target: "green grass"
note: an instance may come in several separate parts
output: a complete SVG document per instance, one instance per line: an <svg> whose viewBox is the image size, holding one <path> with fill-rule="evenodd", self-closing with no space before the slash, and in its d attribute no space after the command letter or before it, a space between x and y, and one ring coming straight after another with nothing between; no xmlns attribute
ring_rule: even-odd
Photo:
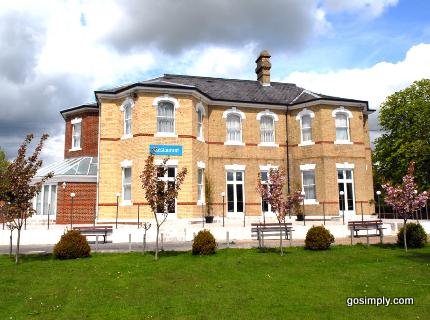
<svg viewBox="0 0 430 320"><path fill-rule="evenodd" d="M221 250L214 256L193 256L189 253L163 253L159 261L155 262L152 256L137 253L123 254L93 254L92 258L63 261L54 260L50 257L26 256L17 267L7 256L0 256L0 319L288 319L427 319L430 314L430 246L405 253L400 248L352 246L337 246L322 252L311 252L299 247L287 249L287 253L282 257L276 251L261 252L255 249L246 250L232 249ZM346 297L413 297L416 301L414 306L346 306Z"/></svg>

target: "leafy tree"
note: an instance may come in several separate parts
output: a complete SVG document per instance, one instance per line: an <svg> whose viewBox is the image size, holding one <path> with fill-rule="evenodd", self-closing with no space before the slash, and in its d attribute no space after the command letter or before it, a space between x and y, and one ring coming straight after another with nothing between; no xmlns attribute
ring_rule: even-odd
<svg viewBox="0 0 430 320"><path fill-rule="evenodd" d="M382 186L386 193L385 202L393 207L404 220L404 246L406 252L407 250L406 231L408 218L413 217L414 212L425 206L429 196L427 191L420 193L417 190L417 184L415 183L414 172L414 163L411 162L408 169L408 173L403 177L403 181L401 185L394 186L388 183Z"/></svg>
<svg viewBox="0 0 430 320"><path fill-rule="evenodd" d="M257 191L261 194L262 198L270 204L272 210L276 215L279 224L285 223L285 218L288 212L293 209L298 207L303 200L303 196L300 191L295 191L284 197L284 187L287 180L287 176L284 169L270 169L268 175L268 183L263 185L260 174L258 175L257 184ZM282 236L280 233L280 243L281 255L283 254L282 241Z"/></svg>
<svg viewBox="0 0 430 320"><path fill-rule="evenodd" d="M376 164L377 177L382 177L386 180L395 183L400 183L410 161L415 161L416 165L417 182L421 186L422 190L428 190L430 187L430 130L428 129L430 125L430 79L424 79L419 81L415 81L411 86L388 97L381 106L379 121L383 131L383 135L375 141L375 147L373 159Z"/></svg>
<svg viewBox="0 0 430 320"><path fill-rule="evenodd" d="M10 230L16 229L18 233L17 238L17 243L15 255L15 263L19 262L20 237L22 227L26 218L30 217L34 212L32 205L32 200L37 194L46 180L52 177L52 173L47 174L38 183L33 183L32 181L37 171L41 166L43 161L39 159L43 144L48 137L47 133L43 135L40 140L31 156L25 157L28 147L34 136L31 134L25 138L18 151L17 157L8 165L6 170L0 172L0 203L2 206L2 210Z"/></svg>
<svg viewBox="0 0 430 320"><path fill-rule="evenodd" d="M154 215L156 223L156 243L155 260L158 260L158 251L159 231L161 226L167 219L169 211L169 205L174 202L178 195L178 193L187 173L187 168L183 168L175 177L175 183L170 183L160 180L159 177L163 177L166 173L168 169L167 164L168 159L164 159L162 165L158 166L154 164L154 156L151 152L146 160L144 169L140 177L142 182L142 187L145 191L145 197L149 204Z"/></svg>
<svg viewBox="0 0 430 320"><path fill-rule="evenodd" d="M8 165L9 165L9 161L6 159L6 155L4 151L0 148L0 173L4 171L4 169L5 171Z"/></svg>

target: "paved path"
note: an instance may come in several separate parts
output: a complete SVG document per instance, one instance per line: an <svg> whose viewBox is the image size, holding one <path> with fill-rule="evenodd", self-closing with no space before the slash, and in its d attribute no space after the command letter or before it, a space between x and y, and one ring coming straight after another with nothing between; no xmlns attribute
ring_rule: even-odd
<svg viewBox="0 0 430 320"><path fill-rule="evenodd" d="M143 244L141 243L132 242L131 245L128 243L101 243L97 245L94 242L90 244L92 252L129 252L130 250L136 252L141 252L143 248ZM22 245L20 250L22 254L36 254L51 253L53 249L54 245L48 244L42 244L40 245ZM253 248L258 246L257 240L238 240L230 243L228 247L226 243L218 243L218 248ZM185 242L167 242L163 244L163 249L167 251L191 251L192 241L187 241ZM335 245L350 245L350 238L336 238ZM265 245L268 247L275 247L279 246L279 240L265 240ZM396 243L397 237L395 236L384 236L384 243ZM292 240L292 246L304 246L304 240L302 239ZM9 246L1 245L0 248L0 254L9 254ZM148 242L146 249L148 251L153 251L155 248L155 242ZM368 239L370 244L374 244L379 243L379 237L372 237ZM360 242L366 245L366 238L353 239L353 245ZM287 248L289 246L289 242L285 240L284 244ZM15 250L15 246L13 246L13 250Z"/></svg>

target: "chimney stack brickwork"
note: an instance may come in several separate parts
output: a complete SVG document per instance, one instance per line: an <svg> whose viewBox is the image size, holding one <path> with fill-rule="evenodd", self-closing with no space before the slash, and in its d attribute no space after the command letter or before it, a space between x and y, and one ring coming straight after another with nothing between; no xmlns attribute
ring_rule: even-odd
<svg viewBox="0 0 430 320"><path fill-rule="evenodd" d="M255 71L257 75L257 80L264 86L270 86L270 71L271 67L270 58L271 57L270 53L266 50L265 50L260 53L260 54L256 61L257 65Z"/></svg>

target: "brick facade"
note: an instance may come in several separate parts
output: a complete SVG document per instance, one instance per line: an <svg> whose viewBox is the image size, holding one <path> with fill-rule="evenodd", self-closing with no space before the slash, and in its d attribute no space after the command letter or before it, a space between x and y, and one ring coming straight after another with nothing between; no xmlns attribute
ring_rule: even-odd
<svg viewBox="0 0 430 320"><path fill-rule="evenodd" d="M178 160L178 167L188 167L188 173L177 200L177 217L197 217L202 215L202 207L197 204L197 163L202 162L206 165L205 172L213 183L214 214L222 215L222 203L221 192L226 192L226 165L240 165L245 166L244 194L246 215L261 215L261 198L255 189L260 166L268 164L287 168L287 148L288 148L291 191L301 190L301 179L300 164L315 164L316 194L317 203L305 206L306 213L316 215L339 215L339 197L336 164L348 163L354 165L355 214L374 212L374 207L369 201L373 199L372 172L367 116L361 108L347 102L342 103L305 105L316 114L312 121L313 145L300 146L300 124L295 117L305 106L298 105L286 112L286 108L276 107L258 108L252 105L238 106L233 103L229 106L214 105L203 103L206 114L203 119L204 133L204 142L197 140L197 119L196 106L200 101L192 95L172 93L168 95L178 100L179 108L175 110L176 132L177 137L161 138L156 136L156 107L152 106L155 99L166 94L150 92L143 90L135 93L132 115L132 138L123 139L123 113L120 108L126 97L115 99L100 99L100 116L101 130L100 134L99 187L99 220L112 220L116 213L116 193L121 192L121 161L132 160L132 205L119 205L119 219L136 219L138 210L142 218L153 216L145 199L139 176L143 169L144 163L149 151L149 144L171 144L183 146L183 156L170 158ZM242 122L243 146L234 146L224 145L226 138L226 121L223 117L223 112L235 106L246 116ZM260 142L260 123L257 119L257 114L267 109L276 114L280 120L275 122L275 139L276 147L267 147L257 146ZM349 120L352 144L335 144L336 128L332 112L342 106L353 115Z"/></svg>
<svg viewBox="0 0 430 320"><path fill-rule="evenodd" d="M72 115L66 118L65 127L65 139L64 154L64 158L69 158L85 156L97 156L98 152L98 131L99 121L98 112L77 112ZM71 121L76 118L82 118L81 129L81 150L72 151L72 126Z"/></svg>
<svg viewBox="0 0 430 320"><path fill-rule="evenodd" d="M96 203L97 185L96 183L81 183L83 182L76 183L68 182L64 189L61 184L58 184L57 189L57 207L56 224L70 224L72 215L73 224L86 224L93 223L95 218ZM70 196L71 192L76 194L73 200L73 211L72 208L72 200Z"/></svg>

